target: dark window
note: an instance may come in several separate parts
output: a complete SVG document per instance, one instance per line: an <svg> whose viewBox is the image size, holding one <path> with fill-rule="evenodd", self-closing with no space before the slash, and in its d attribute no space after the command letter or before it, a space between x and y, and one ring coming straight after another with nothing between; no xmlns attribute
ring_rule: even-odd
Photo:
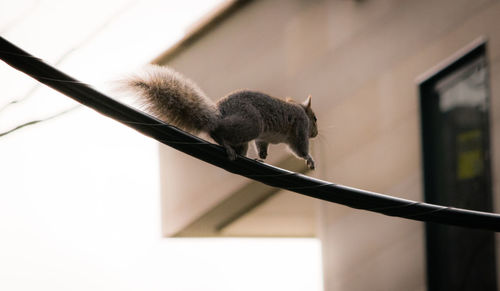
<svg viewBox="0 0 500 291"><path fill-rule="evenodd" d="M492 211L492 191L490 166L489 85L489 74L485 41L473 47L467 52L450 63L419 84L423 146L423 168L425 198L426 202L483 211ZM494 234L491 232L427 223L426 230L427 274L428 290L496 290L496 267Z"/></svg>

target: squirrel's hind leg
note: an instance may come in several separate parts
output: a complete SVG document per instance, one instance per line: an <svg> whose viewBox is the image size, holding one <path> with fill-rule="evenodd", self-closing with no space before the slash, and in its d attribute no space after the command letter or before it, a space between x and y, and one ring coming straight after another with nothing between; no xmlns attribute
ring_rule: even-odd
<svg viewBox="0 0 500 291"><path fill-rule="evenodd" d="M232 146L226 143L221 144L223 145L226 150L229 160L234 161L238 155L246 156L246 155L248 148L248 143L243 144L235 146Z"/></svg>
<svg viewBox="0 0 500 291"><path fill-rule="evenodd" d="M236 154L243 155L241 156L246 156L248 149L248 143L245 143L237 146L233 146L234 151L235 149Z"/></svg>
<svg viewBox="0 0 500 291"><path fill-rule="evenodd" d="M224 147L226 151L227 157L228 155L229 160L233 160L232 161L236 159L236 153L235 149L221 138L220 137L217 133L213 132L211 132L210 135L214 140L216 143Z"/></svg>
<svg viewBox="0 0 500 291"><path fill-rule="evenodd" d="M229 160L233 161L235 160L237 155L236 156L236 151L231 146L227 144L223 144L223 145L226 150L226 154L227 152L228 158Z"/></svg>
<svg viewBox="0 0 500 291"><path fill-rule="evenodd" d="M209 133L214 140L225 148L230 160L235 160L237 154L246 155L248 148L248 142L256 138L260 132L260 124L250 118L239 115L230 115L232 116L227 116L219 120L217 126Z"/></svg>
<svg viewBox="0 0 500 291"><path fill-rule="evenodd" d="M229 160L234 161L238 155L246 156L246 155L248 148L248 143L241 144L236 146L232 146L227 143L224 143L222 144L226 150Z"/></svg>

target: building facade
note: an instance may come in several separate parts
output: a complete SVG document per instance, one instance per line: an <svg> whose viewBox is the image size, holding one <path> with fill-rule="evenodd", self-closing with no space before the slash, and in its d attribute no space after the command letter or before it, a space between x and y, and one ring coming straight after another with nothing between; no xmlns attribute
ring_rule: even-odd
<svg viewBox="0 0 500 291"><path fill-rule="evenodd" d="M300 101L311 93L319 122L320 136L313 142L312 152L317 162L317 170L306 174L336 183L418 201L426 200L422 140L422 120L429 117L422 112L421 84L479 45L486 47L484 59L487 64L488 138L485 145L490 169L491 208L497 212L500 208L500 134L500 31L500 0L445 0L433 1L387 0L275 1L242 1L228 4L198 27L178 45L154 61L171 66L194 80L215 100L236 89L243 88L255 89L280 97L292 97ZM315 201L266 187L207 165L161 146L161 166L165 236L318 236L322 243L325 290L420 290L433 289L428 284L428 249L426 245L426 228L423 223L357 210L334 204ZM282 147L271 147L270 163L296 171L307 172L302 161L297 161ZM492 273L499 277L498 257L500 252L499 236L493 243L497 264ZM188 179L196 179L197 183L189 183Z"/></svg>

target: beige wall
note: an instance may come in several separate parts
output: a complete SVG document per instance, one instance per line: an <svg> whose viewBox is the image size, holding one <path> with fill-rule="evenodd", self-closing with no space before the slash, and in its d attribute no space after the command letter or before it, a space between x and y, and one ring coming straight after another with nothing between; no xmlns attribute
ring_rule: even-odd
<svg viewBox="0 0 500 291"><path fill-rule="evenodd" d="M500 82L500 1L486 0L441 0L289 1L255 1L246 6L168 63L193 79L214 99L238 88L258 89L277 96L292 96L300 99L308 94L313 94L313 106L318 114L321 136L314 142L313 153L318 161L318 169L313 175L338 183L420 201L422 197L418 95L416 78L482 35L487 37L491 76L492 95L491 106L493 165L496 212L500 209L499 179L500 175L500 138ZM320 236L323 246L325 290L425 290L425 264L423 224L347 208L322 202L318 207ZM173 204L167 199L184 199L184 206L169 210L169 219L180 218L188 220L207 205L215 205L229 192L243 184L245 180L211 167L200 164L162 147L164 190L169 193L183 193L184 197L170 196L164 201L166 209ZM180 173L194 169L204 173L197 184L170 183L182 178ZM211 185L216 189L204 194L203 206L198 206L200 192L195 187L206 188ZM272 151L276 162L286 156Z"/></svg>
<svg viewBox="0 0 500 291"><path fill-rule="evenodd" d="M343 44L350 50L336 52L336 58L347 59L353 50L362 55L366 69L372 73L341 102L335 106L332 120L334 124L358 124L331 131L345 139L334 141L340 147L352 146L336 158L330 158L328 177L341 183L416 200L422 200L419 115L417 88L415 81L418 76L482 35L487 37L492 76L492 125L494 161L493 169L497 212L500 208L498 181L500 170L499 156L494 153L500 146L497 133L500 125L498 105L500 96L499 85L500 34L497 29L500 25L500 3L496 1L403 1L397 1L402 4L389 6L382 21L372 21L362 16L364 8L359 4L360 11L352 11L352 4L344 3L333 14L349 14L351 18L364 22L365 34L354 35ZM423 224L385 217L329 204L321 204L323 254L325 269L326 290L366 290L369 281L370 290L425 290L425 261Z"/></svg>

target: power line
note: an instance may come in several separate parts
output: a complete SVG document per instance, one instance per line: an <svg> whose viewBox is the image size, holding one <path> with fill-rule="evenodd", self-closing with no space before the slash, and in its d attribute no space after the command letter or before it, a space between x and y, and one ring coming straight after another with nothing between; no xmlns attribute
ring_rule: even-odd
<svg viewBox="0 0 500 291"><path fill-rule="evenodd" d="M228 160L225 150L221 147L203 140L115 100L97 91L86 84L78 81L29 54L4 39L0 36L0 58L9 65L27 74L35 79L106 116L114 119L160 142L199 159L235 174L241 175L268 185L288 190L311 197L360 209L414 220L446 224L495 231L500 233L500 215L493 213L474 211L407 200L377 193L344 186L289 171L243 157L239 157L234 161Z"/></svg>

